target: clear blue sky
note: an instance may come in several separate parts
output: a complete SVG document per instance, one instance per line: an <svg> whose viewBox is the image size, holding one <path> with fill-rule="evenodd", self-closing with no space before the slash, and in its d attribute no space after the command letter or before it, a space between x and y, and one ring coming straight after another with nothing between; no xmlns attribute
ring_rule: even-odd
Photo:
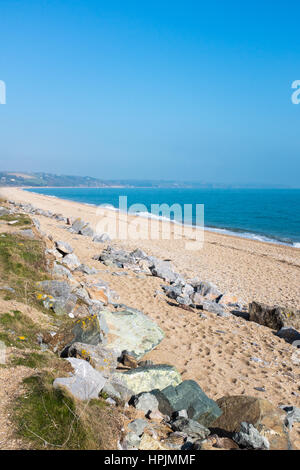
<svg viewBox="0 0 300 470"><path fill-rule="evenodd" d="M231 183L261 183L300 186L300 106L291 103L292 82L300 78L300 4L293 1L235 1L225 0L195 1L33 0L0 0L0 79L7 83L7 105L0 105L0 170L43 171L94 176L111 179L140 178L190 180Z"/></svg>

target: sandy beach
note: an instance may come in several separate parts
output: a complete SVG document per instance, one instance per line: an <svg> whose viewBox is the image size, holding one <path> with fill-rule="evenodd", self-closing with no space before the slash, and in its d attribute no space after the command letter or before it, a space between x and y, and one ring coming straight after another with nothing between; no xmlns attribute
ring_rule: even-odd
<svg viewBox="0 0 300 470"><path fill-rule="evenodd" d="M163 295L155 295L164 281L151 276L139 276L128 270L128 276L112 276L114 270L93 259L107 245L94 243L90 238L70 233L56 220L42 216L37 216L43 231L55 240L62 240L71 244L80 261L99 270L98 276L109 283L110 287L118 293L121 302L141 310L159 324L166 336L162 343L146 357L157 363L167 363L175 365L184 379L194 379L211 398L216 399L226 395L244 394L268 399L274 404L292 404L300 407L300 392L298 388L300 375L299 366L295 365L291 358L294 348L274 335L271 329L237 317L221 318L207 312L207 319L202 319L197 312L190 312L168 303ZM272 305L276 304L293 308L300 308L299 288L300 276L300 249L239 238L205 231L203 248L198 250L185 250L186 239L157 240L113 239L112 244L130 250L138 247L144 250L147 254L170 260L176 270L187 278L197 277L214 283L224 292L231 292L246 302L256 300ZM91 224L95 230L99 217L95 207L36 194L13 188L1 188L0 196L17 202L29 203L44 210L49 210L67 217L80 217ZM142 232L148 232L147 219L132 216L128 219L130 223L136 218ZM120 216L114 211L105 210L107 219ZM253 387L264 387L265 391L258 391ZM258 362L252 358L262 359Z"/></svg>

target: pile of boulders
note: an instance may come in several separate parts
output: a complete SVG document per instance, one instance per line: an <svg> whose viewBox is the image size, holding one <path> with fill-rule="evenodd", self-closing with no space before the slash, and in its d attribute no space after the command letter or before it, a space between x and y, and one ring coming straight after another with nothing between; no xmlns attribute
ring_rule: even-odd
<svg viewBox="0 0 300 470"><path fill-rule="evenodd" d="M50 349L71 364L73 370L68 376L55 379L53 387L67 389L77 400L88 401L102 396L110 406L124 406L124 414L129 407L134 407L137 418L127 423L119 442L119 449L162 450L239 449L284 450L293 448L289 432L295 423L300 422L300 409L287 404L279 409L266 400L245 396L225 396L216 401L208 397L194 380L183 380L176 367L168 364L154 364L143 357L163 340L164 333L155 322L138 310L113 301L114 295L105 281L85 277L97 274L97 270L81 263L68 243L58 240L46 253L54 257L50 272L56 279L37 282L39 290L37 295L45 307L51 309L58 315L68 315L75 320L69 321L67 326L58 331L38 335L38 340L42 349ZM186 280L173 269L169 261L160 260L137 249L129 253L123 250L109 246L96 258L106 265L146 272L167 282L162 288L167 297L180 305L212 312L223 317L234 311L245 311L246 307L236 296L221 292L215 284L197 279ZM249 319L274 329L279 329L278 335L290 342L300 337L296 329L298 316L277 307L273 308L252 302L249 308ZM80 219L70 220L60 215L34 208L30 205L20 204L21 209L30 213L53 217L66 223L71 232L90 237L97 241L91 227ZM79 282L74 278L77 272L85 280Z"/></svg>
<svg viewBox="0 0 300 470"><path fill-rule="evenodd" d="M89 237L91 237L94 242L100 243L104 243L111 240L110 239L109 235L106 233L99 234L93 230L89 223L84 221L80 218L72 218L66 217L61 214L53 212L49 210L45 210L37 208L30 204L18 203L11 201L7 201L14 207L7 212L1 212L1 210L6 211L8 210L4 207L1 209L0 207L0 216L6 213L13 213L17 210L31 215L39 215L50 218L54 219L65 224L62 227L73 233ZM33 224L39 224L39 222L35 219Z"/></svg>

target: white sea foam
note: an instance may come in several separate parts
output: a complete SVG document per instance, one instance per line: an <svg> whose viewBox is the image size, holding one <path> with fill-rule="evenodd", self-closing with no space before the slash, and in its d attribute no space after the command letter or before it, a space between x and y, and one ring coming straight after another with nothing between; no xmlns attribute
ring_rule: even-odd
<svg viewBox="0 0 300 470"><path fill-rule="evenodd" d="M286 242L263 235L249 232L238 232L233 230L222 228L210 227L208 226L204 228L205 232L206 231L218 233L246 239L254 240L262 242L288 246L295 248L300 248L300 242ZM175 224L182 225L196 229L203 229L196 225L190 224L180 222L161 215L153 214L147 211L141 212L132 212L128 211L127 214L133 216L138 216L140 217L158 220ZM121 210L117 207L115 207L111 204L100 204L100 205L78 201L70 199L65 199L61 197L51 195L41 194L51 198L62 199L66 201L71 201L90 206L100 207L104 209L122 213L122 212L127 213ZM31 192L35 192L34 190L28 191Z"/></svg>

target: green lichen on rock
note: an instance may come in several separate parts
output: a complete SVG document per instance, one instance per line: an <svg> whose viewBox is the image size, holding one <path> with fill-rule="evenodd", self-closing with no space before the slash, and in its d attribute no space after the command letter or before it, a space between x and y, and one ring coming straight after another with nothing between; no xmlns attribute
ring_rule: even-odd
<svg viewBox="0 0 300 470"><path fill-rule="evenodd" d="M128 310L113 312L104 309L99 315L100 324L103 325L103 329L109 334L107 347L117 350L120 353L125 350L137 359L141 359L145 354L155 348L164 338L164 333L155 322L141 312L138 311Z"/></svg>
<svg viewBox="0 0 300 470"><path fill-rule="evenodd" d="M169 386L176 386L182 382L181 376L174 366L167 365L155 365L147 367L139 367L123 373L114 373L113 376L120 378L127 388L133 391L134 394L151 391L155 389L162 390Z"/></svg>

